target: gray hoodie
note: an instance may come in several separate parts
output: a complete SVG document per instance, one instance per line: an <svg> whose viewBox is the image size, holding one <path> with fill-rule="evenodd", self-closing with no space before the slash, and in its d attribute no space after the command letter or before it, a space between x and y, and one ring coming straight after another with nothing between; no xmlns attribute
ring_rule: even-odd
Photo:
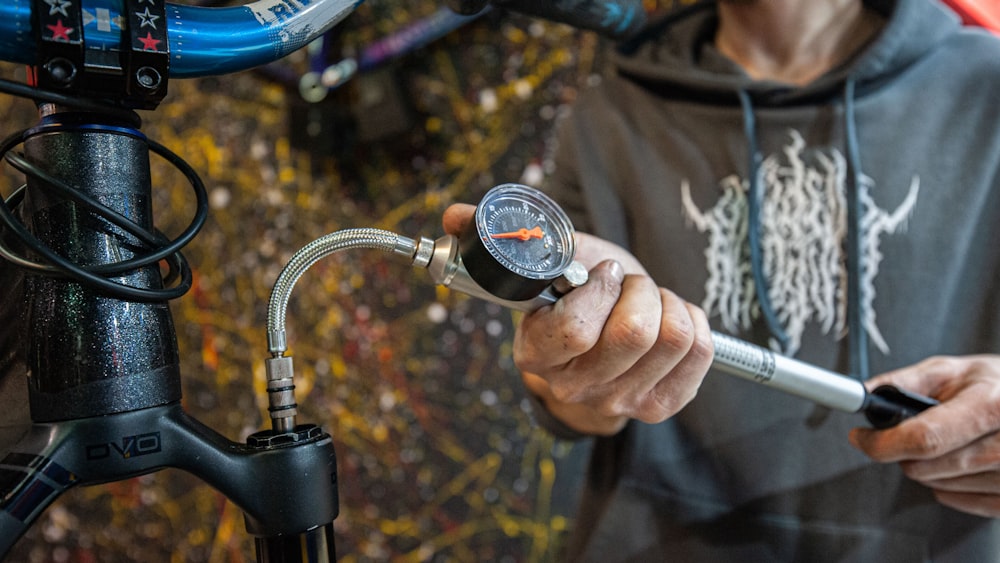
<svg viewBox="0 0 1000 563"><path fill-rule="evenodd" d="M778 349L811 363L862 379L936 354L1000 353L1000 41L983 31L962 28L955 17L931 0L882 0L867 3L887 20L883 31L849 62L802 88L753 81L713 48L716 15L711 4L684 9L650 25L643 35L618 50L615 72L582 94L562 126L549 191L574 217L577 228L623 244L639 258L659 284L704 307L716 329ZM597 439L568 560L576 561L1000 561L1000 528L996 522L953 511L935 502L929 490L905 478L898 466L875 464L846 443L848 429L865 423L860 416L829 411L798 398L715 372L708 375L696 399L677 416L657 426L633 422L616 437Z"/></svg>

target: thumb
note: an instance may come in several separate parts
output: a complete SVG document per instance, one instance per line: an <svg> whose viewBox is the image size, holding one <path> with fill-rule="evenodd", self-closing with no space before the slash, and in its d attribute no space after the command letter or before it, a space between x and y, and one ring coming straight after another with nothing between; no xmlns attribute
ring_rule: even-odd
<svg viewBox="0 0 1000 563"><path fill-rule="evenodd" d="M877 375L866 382L866 386L871 390L883 385L891 385L911 392L929 396L937 394L952 374L947 364L943 362L936 362L932 360L925 360L916 364L904 367Z"/></svg>
<svg viewBox="0 0 1000 563"><path fill-rule="evenodd" d="M442 222L445 232L452 235L459 235L473 219L475 210L475 206L467 204L460 204L450 205L445 211L442 217Z"/></svg>

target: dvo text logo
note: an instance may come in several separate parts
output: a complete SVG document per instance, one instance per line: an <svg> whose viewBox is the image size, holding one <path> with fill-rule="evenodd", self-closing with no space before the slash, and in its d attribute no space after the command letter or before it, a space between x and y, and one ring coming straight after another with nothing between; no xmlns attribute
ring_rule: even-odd
<svg viewBox="0 0 1000 563"><path fill-rule="evenodd" d="M123 437L120 442L110 442L90 445L86 446L86 460L99 460L108 458L115 455L119 455L124 459L129 459L162 451L159 431Z"/></svg>

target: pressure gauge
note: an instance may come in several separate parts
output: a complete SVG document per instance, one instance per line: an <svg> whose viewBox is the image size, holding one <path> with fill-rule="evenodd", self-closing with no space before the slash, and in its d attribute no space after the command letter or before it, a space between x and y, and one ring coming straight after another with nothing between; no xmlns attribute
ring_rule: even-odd
<svg viewBox="0 0 1000 563"><path fill-rule="evenodd" d="M464 266L474 281L487 291L501 298L515 301L533 298L563 274L573 261L575 247L573 226L563 210L550 198L536 189L517 184L502 184L491 189L483 198L475 211L474 220L460 237L459 250Z"/></svg>

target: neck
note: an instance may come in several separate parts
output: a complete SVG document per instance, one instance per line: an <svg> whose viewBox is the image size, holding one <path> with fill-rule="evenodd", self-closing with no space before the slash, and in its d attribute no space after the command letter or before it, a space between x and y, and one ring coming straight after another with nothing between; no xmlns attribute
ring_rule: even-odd
<svg viewBox="0 0 1000 563"><path fill-rule="evenodd" d="M803 86L846 61L872 38L881 26L880 17L864 8L862 0L722 0L718 3L719 27L715 38L717 49L738 64L755 80L770 80Z"/></svg>

